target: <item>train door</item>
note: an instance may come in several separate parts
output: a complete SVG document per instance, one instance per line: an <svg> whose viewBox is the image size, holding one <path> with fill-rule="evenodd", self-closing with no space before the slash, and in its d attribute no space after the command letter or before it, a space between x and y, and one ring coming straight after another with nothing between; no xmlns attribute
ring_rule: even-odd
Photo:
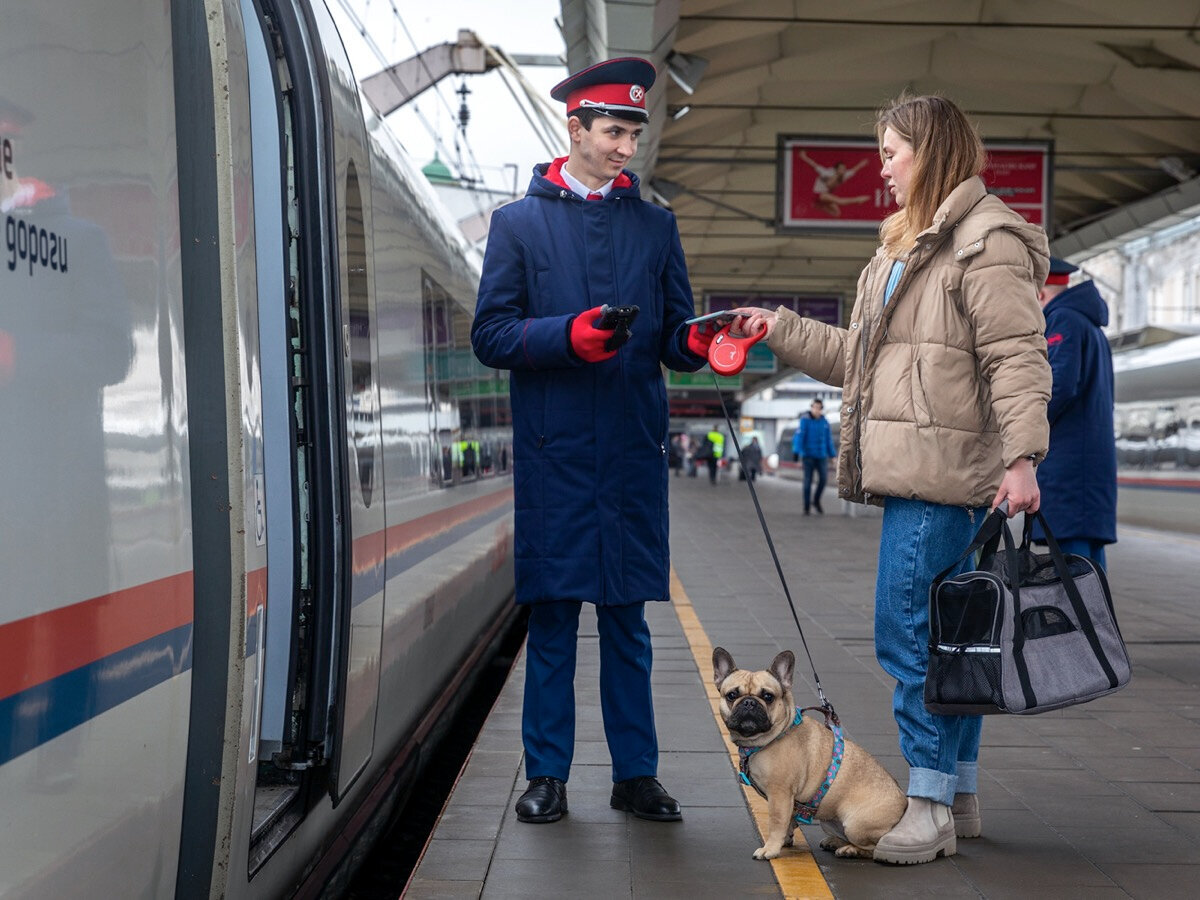
<svg viewBox="0 0 1200 900"><path fill-rule="evenodd" d="M347 110L346 88L328 85L321 49L331 42L312 38L322 29L293 5L265 0L240 0L249 69L263 422L262 520L266 536L266 609L248 611L259 618L256 646L247 648L257 674L249 755L257 770L250 870L255 871L325 792L340 800L369 760L373 745L383 607L383 504L373 287L368 239L370 224L369 166L364 141L333 125L337 110ZM361 123L356 106L343 119Z"/></svg>

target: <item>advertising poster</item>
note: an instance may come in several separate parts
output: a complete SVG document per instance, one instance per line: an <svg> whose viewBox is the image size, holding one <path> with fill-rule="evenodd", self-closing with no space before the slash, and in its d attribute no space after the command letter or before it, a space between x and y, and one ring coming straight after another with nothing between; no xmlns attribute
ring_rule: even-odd
<svg viewBox="0 0 1200 900"><path fill-rule="evenodd" d="M784 232L876 232L882 220L897 208L880 175L881 162L875 140L779 136L778 229ZM1051 194L1050 185L1052 142L986 142L990 162L982 175L989 189L1029 222L1048 228Z"/></svg>

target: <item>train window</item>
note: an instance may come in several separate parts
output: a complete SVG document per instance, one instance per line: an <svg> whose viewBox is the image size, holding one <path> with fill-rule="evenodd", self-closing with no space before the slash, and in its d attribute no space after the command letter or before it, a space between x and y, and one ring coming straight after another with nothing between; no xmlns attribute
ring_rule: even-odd
<svg viewBox="0 0 1200 900"><path fill-rule="evenodd" d="M422 278L426 378L432 432L436 437L431 475L434 484L445 486L488 477L508 470L511 463L511 419L508 403L508 380L506 375L483 366L475 357L470 342L471 316L431 277L425 273Z"/></svg>
<svg viewBox="0 0 1200 900"><path fill-rule="evenodd" d="M507 374L486 367L475 358L470 341L471 316L427 272L422 279L425 361L431 431L435 437L431 473L433 484L444 486L509 472L511 465L511 413L509 403L509 382Z"/></svg>
<svg viewBox="0 0 1200 900"><path fill-rule="evenodd" d="M373 320L367 270L367 251L362 199L356 167L352 161L348 165L345 191L348 288L347 352L350 358L350 438L353 445L364 506L370 507L374 490L379 420L376 404L375 376L373 360Z"/></svg>

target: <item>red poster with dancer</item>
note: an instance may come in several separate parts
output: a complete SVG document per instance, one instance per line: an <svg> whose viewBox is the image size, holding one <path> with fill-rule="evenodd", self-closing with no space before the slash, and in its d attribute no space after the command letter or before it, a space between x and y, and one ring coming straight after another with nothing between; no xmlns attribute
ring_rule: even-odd
<svg viewBox="0 0 1200 900"><path fill-rule="evenodd" d="M875 232L882 220L896 210L895 202L879 175L881 164L876 141L861 139L779 137L779 180L778 227L780 231L816 231ZM995 193L1028 221L1045 226L1049 220L1051 142L986 142L990 162L982 175L990 192Z"/></svg>

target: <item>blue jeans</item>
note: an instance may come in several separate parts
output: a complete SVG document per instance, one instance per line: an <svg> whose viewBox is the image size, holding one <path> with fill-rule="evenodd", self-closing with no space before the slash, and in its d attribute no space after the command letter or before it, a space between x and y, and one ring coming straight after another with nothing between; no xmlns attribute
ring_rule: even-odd
<svg viewBox="0 0 1200 900"><path fill-rule="evenodd" d="M883 517L875 599L875 641L877 658L883 669L897 680L893 701L902 754L911 768L907 795L952 805L955 792L975 793L977 789L977 764L982 721L980 716L942 716L927 711L923 701L929 638L929 588L935 576L955 561L968 547L986 511L939 505L918 500L886 498ZM972 569L974 561L968 558L951 574Z"/></svg>
<svg viewBox="0 0 1200 900"><path fill-rule="evenodd" d="M817 457L804 456L803 460L804 476L803 486L804 494L804 509L808 511L812 502L820 506L820 499L827 482L827 458ZM815 490L810 493L814 472L818 478Z"/></svg>

